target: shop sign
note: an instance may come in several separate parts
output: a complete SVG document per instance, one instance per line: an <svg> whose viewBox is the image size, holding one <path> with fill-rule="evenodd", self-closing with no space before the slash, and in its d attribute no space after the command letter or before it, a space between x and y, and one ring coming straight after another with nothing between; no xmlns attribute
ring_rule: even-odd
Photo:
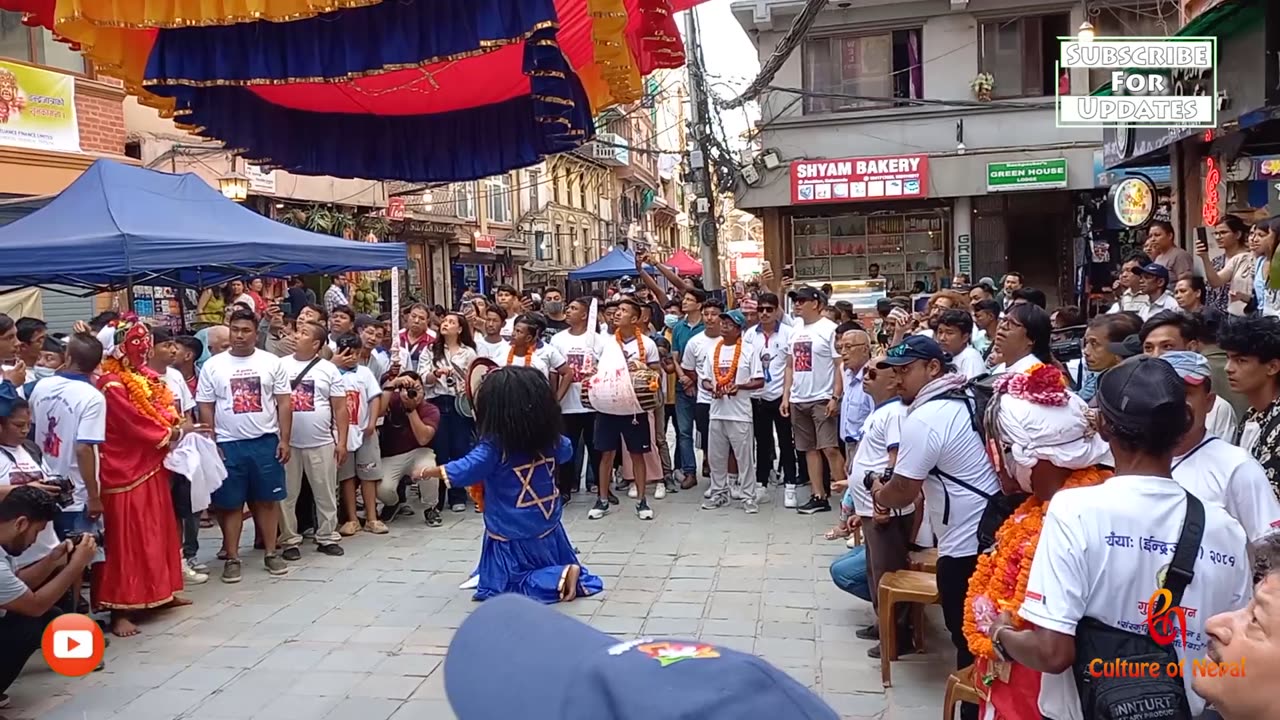
<svg viewBox="0 0 1280 720"><path fill-rule="evenodd" d="M492 253L496 252L497 245L495 236L486 234L478 234L474 236L474 248L476 252L483 252Z"/></svg>
<svg viewBox="0 0 1280 720"><path fill-rule="evenodd" d="M385 216L390 220L404 220L406 212L406 200L402 195L389 198Z"/></svg>
<svg viewBox="0 0 1280 720"><path fill-rule="evenodd" d="M923 154L897 156L795 161L790 169L792 204L804 204L858 202L921 198L928 197L928 156Z"/></svg>
<svg viewBox="0 0 1280 720"><path fill-rule="evenodd" d="M1068 184L1066 158L987 163L987 192L997 192L1019 190L1037 190L1066 188Z"/></svg>
<svg viewBox="0 0 1280 720"><path fill-rule="evenodd" d="M75 81L73 76L7 61L0 59L0 144L35 149L78 153L81 149L75 105Z"/></svg>
<svg viewBox="0 0 1280 720"><path fill-rule="evenodd" d="M1131 176L1125 178L1110 188L1108 201L1117 219L1126 227L1132 228L1144 225L1151 220L1155 213L1157 202L1157 190L1150 182L1140 177Z"/></svg>
<svg viewBox="0 0 1280 720"><path fill-rule="evenodd" d="M276 193L276 176L274 170L263 170L259 165L245 164L245 174L250 192L261 195L271 195Z"/></svg>
<svg viewBox="0 0 1280 720"><path fill-rule="evenodd" d="M968 275L972 272L972 259L971 236L968 234L962 234L957 237L956 248L957 272Z"/></svg>

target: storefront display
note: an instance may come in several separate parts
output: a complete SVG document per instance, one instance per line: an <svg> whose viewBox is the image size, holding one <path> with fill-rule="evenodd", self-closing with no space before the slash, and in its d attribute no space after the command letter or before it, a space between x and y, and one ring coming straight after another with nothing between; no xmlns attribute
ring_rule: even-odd
<svg viewBox="0 0 1280 720"><path fill-rule="evenodd" d="M947 209L906 212L849 213L824 217L797 217L791 219L795 277L798 282L823 282L867 278L869 265L878 265L880 274L890 282L890 290L907 290L917 281L923 283L927 291L936 290L946 273L946 239L949 235L950 219Z"/></svg>
<svg viewBox="0 0 1280 720"><path fill-rule="evenodd" d="M184 307L176 293L181 292L171 287L157 286L133 286L133 312L140 318L168 328L173 333L184 333L186 328L195 324L195 310L196 304L191 297L186 298L184 322Z"/></svg>

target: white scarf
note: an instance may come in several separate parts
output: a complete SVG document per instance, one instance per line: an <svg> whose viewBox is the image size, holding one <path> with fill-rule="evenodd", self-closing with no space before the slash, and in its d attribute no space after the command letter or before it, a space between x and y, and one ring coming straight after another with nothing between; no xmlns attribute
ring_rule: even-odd
<svg viewBox="0 0 1280 720"><path fill-rule="evenodd" d="M939 396L964 387L967 383L966 375L956 372L952 372L943 375L931 381L924 386L911 403L908 409L908 413L913 412L925 403Z"/></svg>

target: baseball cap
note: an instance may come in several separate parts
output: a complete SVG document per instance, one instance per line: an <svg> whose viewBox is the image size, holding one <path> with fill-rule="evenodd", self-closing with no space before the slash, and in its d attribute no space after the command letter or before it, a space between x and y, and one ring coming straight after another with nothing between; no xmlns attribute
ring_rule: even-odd
<svg viewBox="0 0 1280 720"><path fill-rule="evenodd" d="M734 324L740 328L745 327L746 319L745 314L740 310L735 309L721 314L720 317L729 319Z"/></svg>
<svg viewBox="0 0 1280 720"><path fill-rule="evenodd" d="M804 686L758 657L694 640L646 638L623 642L553 609L513 593L487 600L462 623L449 647L444 669L445 692L458 720L489 720L506 717L527 720L650 720L667 717L695 717L708 720L837 720L840 716Z"/></svg>
<svg viewBox="0 0 1280 720"><path fill-rule="evenodd" d="M825 302L826 298L819 289L808 286L803 286L789 291L788 296L793 302L800 301L816 300L820 302Z"/></svg>
<svg viewBox="0 0 1280 720"><path fill-rule="evenodd" d="M1113 354L1121 358L1127 358L1136 356L1142 354L1142 343L1138 334L1134 334L1127 337L1122 341L1118 342L1111 342L1107 344L1107 349Z"/></svg>
<svg viewBox="0 0 1280 720"><path fill-rule="evenodd" d="M898 366L904 366L919 360L938 360L944 363L950 363L952 359L951 355L942 349L934 339L925 336L913 335L904 339L902 343L888 349L886 357L877 363L877 369L885 369Z"/></svg>
<svg viewBox="0 0 1280 720"><path fill-rule="evenodd" d="M1151 262L1136 269L1136 273L1156 276L1161 278L1167 282L1169 279L1169 273L1166 267L1155 262Z"/></svg>
<svg viewBox="0 0 1280 720"><path fill-rule="evenodd" d="M1182 412L1186 402L1186 390L1184 382L1171 364L1161 359L1139 354L1104 372L1099 379L1096 395L1099 407L1105 416L1121 425L1138 425L1148 422L1159 413Z"/></svg>
<svg viewBox="0 0 1280 720"><path fill-rule="evenodd" d="M1159 358L1170 364L1178 375L1184 382L1194 385L1200 385L1213 375L1207 359L1199 353L1188 351L1171 351L1163 354Z"/></svg>

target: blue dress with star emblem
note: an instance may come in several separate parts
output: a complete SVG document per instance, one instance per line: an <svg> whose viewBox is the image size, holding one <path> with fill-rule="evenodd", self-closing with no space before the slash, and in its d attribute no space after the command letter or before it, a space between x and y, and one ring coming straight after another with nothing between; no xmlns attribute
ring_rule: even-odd
<svg viewBox="0 0 1280 720"><path fill-rule="evenodd" d="M463 458L447 463L443 469L448 486L461 488L483 483L485 536L478 568L479 579L474 599L483 600L505 593L518 593L548 604L594 594L603 590L603 581L582 567L561 523L561 506L556 479L558 463L570 461L573 450L569 439L562 436L553 454L531 458L507 456L493 440L484 440Z"/></svg>

